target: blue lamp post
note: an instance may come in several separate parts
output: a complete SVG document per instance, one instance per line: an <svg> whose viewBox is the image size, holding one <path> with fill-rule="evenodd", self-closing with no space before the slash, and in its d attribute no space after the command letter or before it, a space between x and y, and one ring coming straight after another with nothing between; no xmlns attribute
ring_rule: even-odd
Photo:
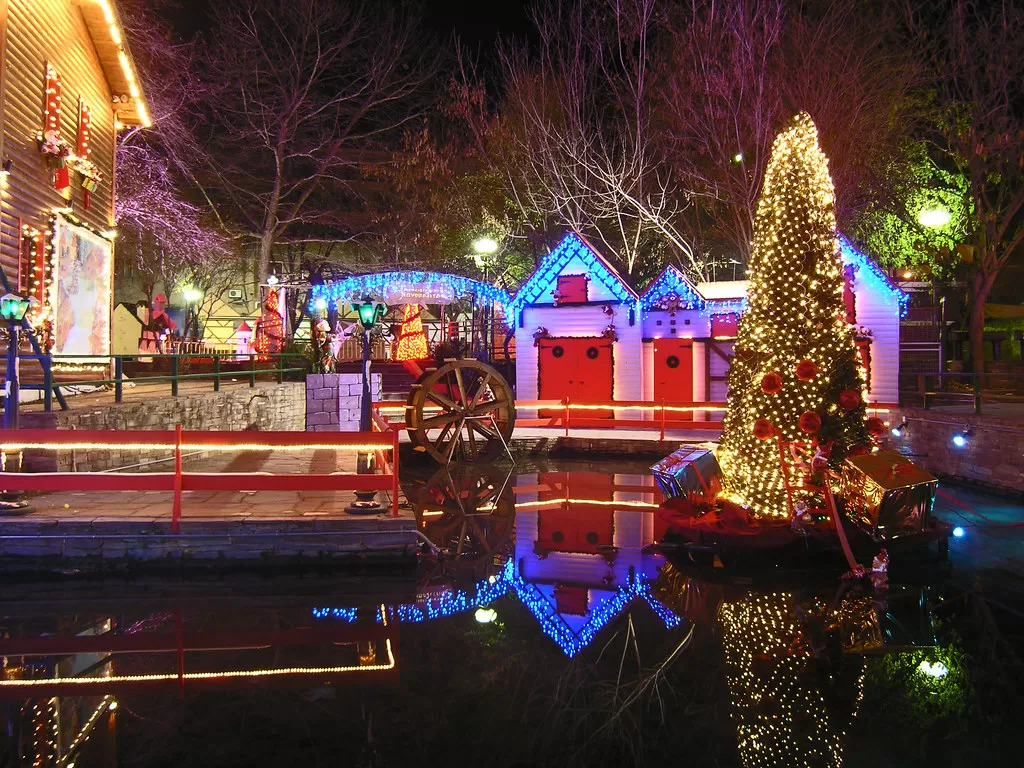
<svg viewBox="0 0 1024 768"><path fill-rule="evenodd" d="M363 334L363 342L362 393L360 415L360 432L371 432L372 427L371 358L371 335L373 328L383 317L387 309L385 303L374 301L368 297L364 297L361 303L352 305L358 315ZM376 500L376 491L355 491L356 501L345 510L352 514L375 514L383 510ZM368 474L372 472L370 464L370 454L359 453L357 459L357 474Z"/></svg>
<svg viewBox="0 0 1024 768"><path fill-rule="evenodd" d="M21 326L29 305L29 300L12 292L0 297L0 317L7 323L9 332L6 365L6 378L4 396L4 418L3 425L5 430L19 429L19 358L18 354ZM32 510L21 498L21 492L0 492L0 513L24 513ZM21 455L19 451L18 462L20 468ZM4 466L6 470L6 456Z"/></svg>

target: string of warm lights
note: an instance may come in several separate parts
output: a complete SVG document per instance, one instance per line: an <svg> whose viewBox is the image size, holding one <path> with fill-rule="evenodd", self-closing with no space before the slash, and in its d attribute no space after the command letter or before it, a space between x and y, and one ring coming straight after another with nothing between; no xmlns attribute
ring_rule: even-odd
<svg viewBox="0 0 1024 768"><path fill-rule="evenodd" d="M816 127L807 113L801 113L775 140L755 218L754 239L749 268L748 309L740 319L728 381L728 404L718 456L727 497L749 506L756 517L789 517L785 486L802 486L802 472L796 462L780 463L779 441L831 444L831 462L840 462L852 448L871 442L865 426L864 384L851 325L847 322L843 294L843 274L834 209L834 193L826 157L819 147Z"/></svg>
<svg viewBox="0 0 1024 768"><path fill-rule="evenodd" d="M50 686L56 683L69 686L95 687L113 683L153 682L181 680L213 680L264 677L297 676L335 674L357 672L389 670L395 668L395 658L390 639L385 639L385 645L388 662L383 664L305 667L271 668L251 670L228 670L212 672L158 673L129 675L112 675L100 678L89 676L78 676L62 677L57 680L49 678L21 679L0 679L0 687L26 688Z"/></svg>
<svg viewBox="0 0 1024 768"><path fill-rule="evenodd" d="M148 127L152 124L138 84L134 70L128 57L120 27L113 7L109 0L92 0L101 7L112 41L118 48L118 58L121 69L129 88L129 92L133 100L140 121L144 127Z"/></svg>

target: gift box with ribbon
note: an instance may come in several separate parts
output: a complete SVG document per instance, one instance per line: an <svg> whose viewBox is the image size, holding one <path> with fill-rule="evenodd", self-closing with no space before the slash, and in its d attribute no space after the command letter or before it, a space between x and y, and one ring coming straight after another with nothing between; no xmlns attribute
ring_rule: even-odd
<svg viewBox="0 0 1024 768"><path fill-rule="evenodd" d="M877 453L848 457L844 463L837 496L841 497L847 517L879 541L920 532L929 524L938 480L904 456L894 451L882 451Z"/></svg>

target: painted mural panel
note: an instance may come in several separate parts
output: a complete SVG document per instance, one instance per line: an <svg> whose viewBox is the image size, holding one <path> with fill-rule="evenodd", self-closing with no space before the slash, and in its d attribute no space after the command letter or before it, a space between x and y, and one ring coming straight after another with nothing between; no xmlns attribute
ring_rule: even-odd
<svg viewBox="0 0 1024 768"><path fill-rule="evenodd" d="M82 227L76 226L58 216L56 223L56 259L53 292L56 321L54 353L58 355L108 355L110 343L110 322L112 247L110 242Z"/></svg>

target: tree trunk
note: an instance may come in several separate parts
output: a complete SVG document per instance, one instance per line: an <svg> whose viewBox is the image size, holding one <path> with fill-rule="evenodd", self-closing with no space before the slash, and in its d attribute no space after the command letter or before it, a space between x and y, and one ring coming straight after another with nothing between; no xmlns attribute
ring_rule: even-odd
<svg viewBox="0 0 1024 768"><path fill-rule="evenodd" d="M969 332L969 346L971 371L977 373L984 373L984 305L993 287L995 275L986 275L979 271L974 276L971 283L971 312Z"/></svg>
<svg viewBox="0 0 1024 768"><path fill-rule="evenodd" d="M259 257L257 275L257 285L259 286L265 283L269 273L269 266L274 239L274 235L272 231L268 230L261 235L259 243Z"/></svg>

